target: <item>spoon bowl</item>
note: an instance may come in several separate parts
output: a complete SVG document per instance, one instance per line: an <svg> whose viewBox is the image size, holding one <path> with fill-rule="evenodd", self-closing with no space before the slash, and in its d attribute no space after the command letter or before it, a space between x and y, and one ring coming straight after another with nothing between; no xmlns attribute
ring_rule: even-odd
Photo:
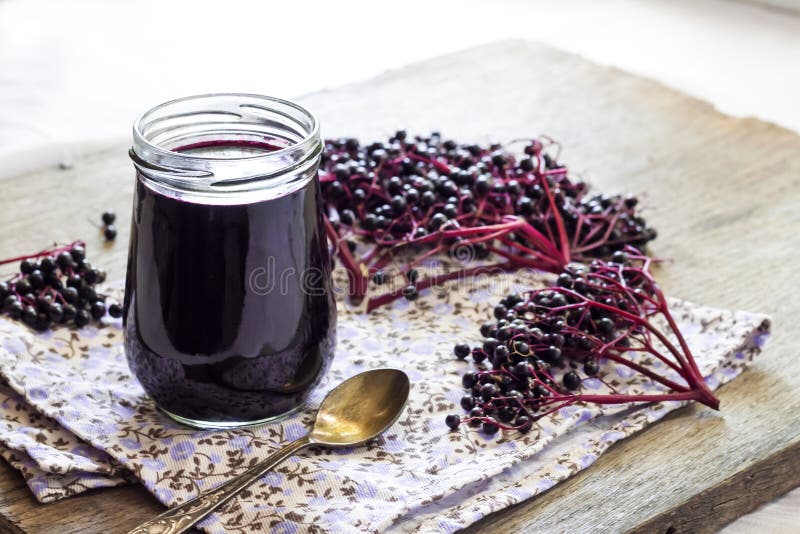
<svg viewBox="0 0 800 534"><path fill-rule="evenodd" d="M402 412L408 397L410 389L409 377L403 372L395 369L377 369L361 373L345 381L329 392L323 401L317 413L314 425L308 437L312 443L332 447L344 447L360 445L382 433L396 421Z"/></svg>

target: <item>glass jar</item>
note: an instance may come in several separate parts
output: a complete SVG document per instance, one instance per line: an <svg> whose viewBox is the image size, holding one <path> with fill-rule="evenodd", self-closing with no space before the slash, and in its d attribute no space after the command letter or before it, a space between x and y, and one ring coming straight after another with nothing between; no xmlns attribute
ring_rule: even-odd
<svg viewBox="0 0 800 534"><path fill-rule="evenodd" d="M200 428L227 428L261 423L297 410L328 368L335 350L336 309L331 286L331 264L321 210L322 204L317 173L323 148L316 119L307 111L291 102L263 96L239 94L214 94L188 97L162 104L141 115L134 123L131 156L137 171L123 318L127 358L132 372L163 411L180 422Z"/></svg>

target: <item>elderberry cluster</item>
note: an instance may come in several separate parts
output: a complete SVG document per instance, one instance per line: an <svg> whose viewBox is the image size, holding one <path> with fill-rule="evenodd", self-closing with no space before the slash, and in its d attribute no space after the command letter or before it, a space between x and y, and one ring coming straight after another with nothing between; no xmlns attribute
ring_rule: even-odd
<svg viewBox="0 0 800 534"><path fill-rule="evenodd" d="M509 215L521 216L540 232L555 241L558 237L551 200L545 193L542 180L546 181L567 232L574 259L601 257L606 259L629 244L641 249L657 235L636 212L637 198L595 194L589 195L585 182L569 180L566 168L554 159L539 140L530 141L524 148L522 157L518 158L498 143L487 146L445 140L439 133L411 138L401 129L385 142L375 142L363 145L355 139L328 139L322 167L322 189L331 222L341 234L341 227L379 243L388 244L430 242L425 238L443 229L483 226L496 223ZM475 244L475 253L479 258L487 256L490 242Z"/></svg>
<svg viewBox="0 0 800 534"><path fill-rule="evenodd" d="M77 244L44 255L22 260L19 266L19 273L7 281L0 282L0 300L3 312L12 319L19 320L38 331L44 331L57 324L84 327L93 320L100 321L106 314L116 318L121 317L123 311L119 305L96 291L96 284L103 282L107 276L104 271L96 268L87 260L84 246Z"/></svg>
<svg viewBox="0 0 800 534"><path fill-rule="evenodd" d="M646 259L635 253L634 262L627 252L617 251L610 262L595 260L587 267L571 267L559 276L554 287L530 291L523 295L507 295L493 310L495 320L480 327L483 343L475 348L461 342L454 347L455 356L461 360L472 359L479 369L463 374L462 383L469 393L461 399L461 406L470 413L466 419L453 415L446 416L446 424L453 430L464 422L491 435L501 428L526 432L534 420L548 413L547 409L562 403L573 403L584 379L598 376L601 366L597 354L602 346L604 356L614 352L624 353L639 333L624 313L645 316L653 311L655 286L640 265Z"/></svg>

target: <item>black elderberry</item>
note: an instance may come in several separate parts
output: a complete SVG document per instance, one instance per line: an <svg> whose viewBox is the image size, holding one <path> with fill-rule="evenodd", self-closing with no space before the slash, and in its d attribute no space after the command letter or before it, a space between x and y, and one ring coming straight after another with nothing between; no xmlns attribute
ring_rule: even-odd
<svg viewBox="0 0 800 534"><path fill-rule="evenodd" d="M444 224L448 222L448 217L444 213L438 212L433 215L430 219L428 223L428 227L430 231L435 231L441 228Z"/></svg>
<svg viewBox="0 0 800 534"><path fill-rule="evenodd" d="M497 339L489 337L485 339L482 347L484 352L488 354L493 354L496 347L498 346L499 342Z"/></svg>
<svg viewBox="0 0 800 534"><path fill-rule="evenodd" d="M478 177L475 183L475 189L477 193L482 195L487 194L491 186L491 179L487 176L483 175Z"/></svg>
<svg viewBox="0 0 800 534"><path fill-rule="evenodd" d="M524 158L519 162L519 166L523 171L528 172L533 171L534 169L534 163L532 159L530 158Z"/></svg>
<svg viewBox="0 0 800 534"><path fill-rule="evenodd" d="M37 317L37 312L35 308L30 305L26 305L23 309L22 315L22 319L25 324L32 327L36 323Z"/></svg>
<svg viewBox="0 0 800 534"><path fill-rule="evenodd" d="M598 332L599 333L604 336L609 336L614 332L615 326L614 321L607 317L603 317L595 322L595 326Z"/></svg>
<svg viewBox="0 0 800 534"><path fill-rule="evenodd" d="M521 415L516 418L515 425L519 432L524 434L530 431L532 427L532 422L531 418L526 415Z"/></svg>
<svg viewBox="0 0 800 534"><path fill-rule="evenodd" d="M105 315L106 311L105 304L101 301L97 300L97 301L92 302L90 310L93 318L97 320L101 319Z"/></svg>
<svg viewBox="0 0 800 534"><path fill-rule="evenodd" d="M82 262L85 258L85 251L84 247L80 246L73 246L69 252L73 260L77 263Z"/></svg>
<svg viewBox="0 0 800 534"><path fill-rule="evenodd" d="M24 310L23 305L18 301L9 306L6 311L11 318L16 320L21 318Z"/></svg>
<svg viewBox="0 0 800 534"><path fill-rule="evenodd" d="M505 345L498 345L495 349L493 354L495 359L504 362L508 361L510 353L508 349Z"/></svg>
<svg viewBox="0 0 800 534"><path fill-rule="evenodd" d="M360 188L356 188L352 193L353 200L357 202L362 202L366 197L366 191Z"/></svg>
<svg viewBox="0 0 800 534"><path fill-rule="evenodd" d="M459 215L458 209L456 205L452 203L447 203L442 209L442 213L449 219L454 219Z"/></svg>
<svg viewBox="0 0 800 534"><path fill-rule="evenodd" d="M49 308L48 306L47 314L49 318L52 322L56 323L60 322L63 317L63 308L61 304L57 303L50 303Z"/></svg>
<svg viewBox="0 0 800 534"><path fill-rule="evenodd" d="M552 366L559 367L563 365L563 356L561 351L558 347L551 345L546 349L540 352L539 355L545 362Z"/></svg>
<svg viewBox="0 0 800 534"><path fill-rule="evenodd" d="M533 202L531 198L526 196L522 196L517 202L517 206L518 212L522 215L526 216L532 213L534 207Z"/></svg>
<svg viewBox="0 0 800 534"><path fill-rule="evenodd" d="M37 314L36 320L34 324L34 328L39 331L44 331L50 328L52 321L46 313L41 312Z"/></svg>
<svg viewBox="0 0 800 534"><path fill-rule="evenodd" d="M108 224L103 231L103 235L104 235L107 241L114 241L117 237L117 227L112 224Z"/></svg>
<svg viewBox="0 0 800 534"><path fill-rule="evenodd" d="M471 372L466 372L462 377L462 383L463 387L467 388L471 388L477 384L478 382L477 378L475 374Z"/></svg>
<svg viewBox="0 0 800 534"><path fill-rule="evenodd" d="M490 334L494 328L495 327L494 323L488 322L483 324L480 328L480 332L483 337L491 337Z"/></svg>
<svg viewBox="0 0 800 534"><path fill-rule="evenodd" d="M28 279L21 279L16 282L14 286L16 292L21 295L26 295L32 293L33 289Z"/></svg>
<svg viewBox="0 0 800 534"><path fill-rule="evenodd" d="M589 355L584 362L583 369L587 376L596 376L599 371L599 364L597 360L593 357Z"/></svg>
<svg viewBox="0 0 800 534"><path fill-rule="evenodd" d="M482 418L486 415L483 409L477 406L469 410L469 418L473 420L468 423L470 427L476 428L481 426L481 420L478 418Z"/></svg>
<svg viewBox="0 0 800 534"><path fill-rule="evenodd" d="M8 310L13 306L19 303L19 298L15 295L11 294L13 295L9 295L4 299L4 303L3 308L6 310Z"/></svg>
<svg viewBox="0 0 800 534"><path fill-rule="evenodd" d="M455 345L454 349L454 353L456 357L463 360L470 355L471 351L470 346L464 343L460 343Z"/></svg>
<svg viewBox="0 0 800 534"><path fill-rule="evenodd" d="M524 342L520 341L519 342L515 342L514 347L515 351L520 354L523 355L528 355L530 351L530 348L528 344Z"/></svg>
<svg viewBox="0 0 800 534"><path fill-rule="evenodd" d="M558 348L562 348L565 343L565 338L562 334L554 333L550 333L545 336L546 341L551 345Z"/></svg>
<svg viewBox="0 0 800 534"><path fill-rule="evenodd" d="M459 416L454 414L446 415L445 422L450 429L455 430L459 427L461 421Z"/></svg>
<svg viewBox="0 0 800 534"><path fill-rule="evenodd" d="M488 401L498 393L498 389L496 385L492 383L486 383L481 388L481 397L484 401Z"/></svg>
<svg viewBox="0 0 800 534"><path fill-rule="evenodd" d="M79 291L73 287L67 287L61 290L61 294L64 299L67 303L76 303L79 297Z"/></svg>
<svg viewBox="0 0 800 534"><path fill-rule="evenodd" d="M381 285L385 284L388 280L389 277L387 275L384 271L380 270L377 270L373 275L372 279L375 284Z"/></svg>
<svg viewBox="0 0 800 534"><path fill-rule="evenodd" d="M515 418L517 410L508 406L501 408L497 411L497 417L501 423L507 423L511 422Z"/></svg>
<svg viewBox="0 0 800 534"><path fill-rule="evenodd" d="M80 298L90 302L97 300L97 296L96 292L94 288L88 285L83 285L79 290L79 294Z"/></svg>
<svg viewBox="0 0 800 534"><path fill-rule="evenodd" d="M84 309L79 309L76 313L75 319L74 320L75 324L79 329L89 324L91 317L88 311Z"/></svg>
<svg viewBox="0 0 800 534"><path fill-rule="evenodd" d="M43 273L38 269L31 272L28 276L28 281L33 289L36 290L41 289L44 285L44 280Z"/></svg>
<svg viewBox="0 0 800 534"><path fill-rule="evenodd" d="M122 306L121 306L115 302L108 307L108 314L115 319L119 319L122 315Z"/></svg>
<svg viewBox="0 0 800 534"><path fill-rule="evenodd" d="M492 417L488 417L487 420L483 421L482 426L482 431L488 435L493 435L497 433L500 429L497 423Z"/></svg>
<svg viewBox="0 0 800 534"><path fill-rule="evenodd" d="M103 212L101 217L102 219L103 224L107 225L111 225L115 222L116 216L114 211L112 210L107 210Z"/></svg>
<svg viewBox="0 0 800 534"><path fill-rule="evenodd" d="M580 388L581 380L578 374L574 371L570 371L564 374L563 380L564 386L569 390L576 390Z"/></svg>
<svg viewBox="0 0 800 534"><path fill-rule="evenodd" d="M395 216L399 216L406 210L407 206L407 199L400 195L395 195L391 201L391 207Z"/></svg>
<svg viewBox="0 0 800 534"><path fill-rule="evenodd" d="M64 304L62 307L62 315L61 322L66 323L74 320L77 312L76 308L71 304Z"/></svg>
<svg viewBox="0 0 800 534"><path fill-rule="evenodd" d="M362 225L365 230L371 231L377 229L378 225L378 218L373 214L367 214L362 221Z"/></svg>
<svg viewBox="0 0 800 534"><path fill-rule="evenodd" d="M348 225L352 225L355 220L355 215L353 211L348 209L343 209L339 214L339 219L341 223Z"/></svg>
<svg viewBox="0 0 800 534"><path fill-rule="evenodd" d="M460 403L461 407L466 411L468 411L475 407L475 398L470 395L466 395L461 398Z"/></svg>
<svg viewBox="0 0 800 534"><path fill-rule="evenodd" d="M418 298L419 294L415 285L407 285L403 290L403 295L406 299L410 301L414 301Z"/></svg>
<svg viewBox="0 0 800 534"><path fill-rule="evenodd" d="M486 360L487 355L483 351L477 350L473 350L472 353L472 357L474 362L476 363L480 363Z"/></svg>
<svg viewBox="0 0 800 534"><path fill-rule="evenodd" d="M39 268L43 274L48 273L52 271L56 268L56 263L53 258L48 256L43 258L40 262L40 266Z"/></svg>
<svg viewBox="0 0 800 534"><path fill-rule="evenodd" d="M618 250L612 254L611 261L615 263L621 264L625 264L628 260L628 256L625 252L621 251Z"/></svg>
<svg viewBox="0 0 800 534"><path fill-rule="evenodd" d="M44 273L43 275L45 284L46 285L56 288L60 282L60 276L58 270L52 270Z"/></svg>
<svg viewBox="0 0 800 534"><path fill-rule="evenodd" d="M71 254L67 251L63 251L58 254L56 259L56 263L61 270L65 271L72 266L74 262Z"/></svg>
<svg viewBox="0 0 800 534"><path fill-rule="evenodd" d="M521 361L514 365L513 373L517 376L521 378L532 376L532 369L530 365L525 361Z"/></svg>
<svg viewBox="0 0 800 534"><path fill-rule="evenodd" d="M38 269L38 265L37 265L32 261L28 259L24 259L20 264L20 272L24 274L29 274L35 270Z"/></svg>
<svg viewBox="0 0 800 534"><path fill-rule="evenodd" d="M507 327L504 327L497 330L497 339L501 341L505 341L509 339L512 335L513 333L511 329Z"/></svg>
<svg viewBox="0 0 800 534"><path fill-rule="evenodd" d="M46 295L35 298L35 305L37 309L37 312L47 313L53 301L52 297L49 295Z"/></svg>
<svg viewBox="0 0 800 534"><path fill-rule="evenodd" d="M567 288L571 288L573 283L573 277L566 273L563 273L558 276L557 281L557 285L561 287Z"/></svg>

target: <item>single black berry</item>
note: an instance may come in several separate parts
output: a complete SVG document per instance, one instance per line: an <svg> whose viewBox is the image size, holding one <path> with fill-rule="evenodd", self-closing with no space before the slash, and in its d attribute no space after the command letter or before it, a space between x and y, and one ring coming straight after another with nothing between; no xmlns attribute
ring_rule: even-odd
<svg viewBox="0 0 800 534"><path fill-rule="evenodd" d="M29 274L38 268L38 267L35 263L28 259L24 259L20 264L20 272L24 274Z"/></svg>
<svg viewBox="0 0 800 534"><path fill-rule="evenodd" d="M448 427L453 430L457 429L461 422L460 417L454 414L451 414L446 416L445 422Z"/></svg>
<svg viewBox="0 0 800 534"><path fill-rule="evenodd" d="M583 369L587 376L596 376L599 371L599 364L597 360L593 357L589 355L584 362Z"/></svg>
<svg viewBox="0 0 800 534"><path fill-rule="evenodd" d="M419 294L415 285L407 285L403 290L403 295L406 299L410 301L414 301L418 298Z"/></svg>
<svg viewBox="0 0 800 534"><path fill-rule="evenodd" d="M482 426L482 431L488 435L493 435L497 433L500 428L498 424L494 418L488 416L487 420L483 421Z"/></svg>
<svg viewBox="0 0 800 534"><path fill-rule="evenodd" d="M101 217L104 224L107 225L111 225L115 222L116 216L114 211L112 210L107 210L103 212Z"/></svg>
<svg viewBox="0 0 800 534"><path fill-rule="evenodd" d="M573 371L569 371L564 375L563 380L564 386L569 390L576 390L580 388L581 380L578 374Z"/></svg>
<svg viewBox="0 0 800 534"><path fill-rule="evenodd" d="M37 313L34 307L30 305L26 305L23 309L22 315L22 319L25 324L32 327L36 323L37 317Z"/></svg>
<svg viewBox="0 0 800 534"><path fill-rule="evenodd" d="M462 383L463 387L468 388L472 388L478 382L477 378L475 374L471 372L466 372L462 377Z"/></svg>
<svg viewBox="0 0 800 534"><path fill-rule="evenodd" d="M76 315L74 320L75 324L79 329L89 324L91 320L91 316L87 311L83 309L79 309L76 313Z"/></svg>
<svg viewBox="0 0 800 534"><path fill-rule="evenodd" d="M454 349L454 353L456 357L462 360L469 356L471 351L470 346L464 343L460 343L455 345Z"/></svg>
<svg viewBox="0 0 800 534"><path fill-rule="evenodd" d="M104 316L106 312L105 306L103 302L98 300L92 303L91 308L91 314L94 319L98 320Z"/></svg>
<svg viewBox="0 0 800 534"><path fill-rule="evenodd" d="M14 303L9 307L8 306L7 312L10 317L15 320L20 319L23 313L23 305L18 301Z"/></svg>
<svg viewBox="0 0 800 534"><path fill-rule="evenodd" d="M104 230L104 234L105 238L107 241L111 241L115 239L117 235L117 230L115 226L113 225L108 225Z"/></svg>
<svg viewBox="0 0 800 534"><path fill-rule="evenodd" d="M122 309L120 305L116 303L113 303L109 305L108 310L108 314L113 318L120 318L122 315Z"/></svg>

